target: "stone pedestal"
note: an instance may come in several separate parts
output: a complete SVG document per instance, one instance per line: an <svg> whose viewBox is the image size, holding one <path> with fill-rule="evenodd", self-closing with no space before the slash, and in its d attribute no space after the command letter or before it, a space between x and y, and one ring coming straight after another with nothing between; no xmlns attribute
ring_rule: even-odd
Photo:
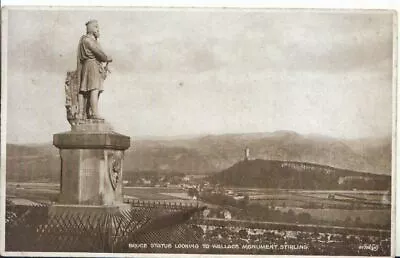
<svg viewBox="0 0 400 258"><path fill-rule="evenodd" d="M114 132L110 126L102 120L88 120L72 125L71 131L53 135L53 144L60 150L61 164L61 192L59 198L59 204L64 205L118 206L123 203L122 187L123 163L124 151L130 147L130 137Z"/></svg>

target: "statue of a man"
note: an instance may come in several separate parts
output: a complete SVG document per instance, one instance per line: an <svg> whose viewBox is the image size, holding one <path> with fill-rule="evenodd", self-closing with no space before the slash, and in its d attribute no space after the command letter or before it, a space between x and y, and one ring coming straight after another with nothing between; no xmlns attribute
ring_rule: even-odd
<svg viewBox="0 0 400 258"><path fill-rule="evenodd" d="M88 118L93 119L101 119L98 112L98 102L100 94L103 90L103 82L105 79L107 71L107 64L113 61L111 57L105 54L97 40L100 35L98 23L96 20L91 20L86 23L87 34L82 36L79 41L77 57L77 77L79 89L78 100L78 119L84 119Z"/></svg>

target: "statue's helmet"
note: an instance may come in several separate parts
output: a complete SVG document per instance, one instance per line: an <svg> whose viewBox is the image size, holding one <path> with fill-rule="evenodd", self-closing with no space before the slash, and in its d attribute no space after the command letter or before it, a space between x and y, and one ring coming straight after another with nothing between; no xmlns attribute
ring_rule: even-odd
<svg viewBox="0 0 400 258"><path fill-rule="evenodd" d="M97 30L98 25L98 21L94 19L93 19L91 20L90 20L85 24L86 26L87 33L94 32L98 31Z"/></svg>

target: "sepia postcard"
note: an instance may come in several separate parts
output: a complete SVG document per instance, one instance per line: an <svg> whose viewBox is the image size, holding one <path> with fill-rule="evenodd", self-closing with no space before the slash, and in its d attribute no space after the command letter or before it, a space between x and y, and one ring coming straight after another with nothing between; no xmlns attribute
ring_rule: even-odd
<svg viewBox="0 0 400 258"><path fill-rule="evenodd" d="M166 254L170 256L265 255L370 256L393 256L395 247L395 195L396 147L397 13L392 10L226 8L18 7L2 8L2 118L1 212L1 254L16 256L147 256Z"/></svg>

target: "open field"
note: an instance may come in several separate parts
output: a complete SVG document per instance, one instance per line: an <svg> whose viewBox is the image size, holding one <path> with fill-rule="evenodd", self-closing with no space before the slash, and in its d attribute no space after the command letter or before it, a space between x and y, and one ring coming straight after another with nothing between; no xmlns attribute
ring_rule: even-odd
<svg viewBox="0 0 400 258"><path fill-rule="evenodd" d="M318 190L314 191L306 190L255 189L240 189L240 192L249 195L250 202L255 203L259 203L263 205L300 207L304 208L310 206L317 206L320 208L344 208L348 209L352 208L371 209L390 209L391 199L390 192L386 191L343 191L339 190L335 191L322 191Z"/></svg>
<svg viewBox="0 0 400 258"><path fill-rule="evenodd" d="M42 201L47 200L56 200L57 196L59 193L59 184L35 183L7 183L6 193L7 197L24 198L30 200L38 200ZM144 200L165 201L175 202L184 201L192 201L187 194L187 191L179 188L149 187L123 187L123 194L129 198L134 199Z"/></svg>
<svg viewBox="0 0 400 258"><path fill-rule="evenodd" d="M163 195L166 195L174 197L181 199L185 199L189 200L194 199L188 195L188 194L184 192L182 193L163 193Z"/></svg>
<svg viewBox="0 0 400 258"><path fill-rule="evenodd" d="M322 209L307 209L292 207L287 207L285 208L279 208L279 210L287 212L288 210L292 210L295 214L304 213L308 213L314 218L322 220L327 220L331 221L333 220L344 221L348 218L355 219L358 217L361 221L361 222L379 225L385 225L390 224L391 214L391 209L377 210L362 210L356 209L352 210L340 209L328 209L330 208Z"/></svg>
<svg viewBox="0 0 400 258"><path fill-rule="evenodd" d="M351 209L355 208L360 209L390 209L390 203L386 201L370 200L364 200L341 198L336 197L333 199L302 195L300 194L295 195L285 194L278 194L274 195L264 196L262 198L256 199L252 195L250 198L250 203L258 203L264 205L270 206L293 207L305 208L309 207L320 208L336 208Z"/></svg>
<svg viewBox="0 0 400 258"><path fill-rule="evenodd" d="M349 194L373 195L380 195L390 191L372 190L313 190L291 189L287 189L265 188L253 188L233 187L228 187L225 189L231 189L235 191L251 194L265 194L279 192L303 193L306 194L306 193L310 194L320 194L325 195L334 193Z"/></svg>
<svg viewBox="0 0 400 258"><path fill-rule="evenodd" d="M377 207L374 208L387 208L390 206L391 198L389 191L324 191L318 190L314 191L306 190L266 189L248 188L231 188L237 193L241 193L249 195L250 202L258 202L264 204L268 204L273 203L278 206L295 206L309 202L324 204L338 205L349 204L363 204ZM131 187L125 186L122 193L135 199L148 200L164 200L181 199L183 200L191 198L187 195L187 191L178 187ZM7 196L14 197L29 197L29 199L41 198L43 199L54 198L59 192L59 184L49 183L19 183L9 182L7 185Z"/></svg>
<svg viewBox="0 0 400 258"><path fill-rule="evenodd" d="M186 191L179 188L154 187L124 187L123 190L124 195L131 196L141 200L167 200L180 199L184 200L188 199L187 196Z"/></svg>
<svg viewBox="0 0 400 258"><path fill-rule="evenodd" d="M294 190L260 189L240 189L241 193L249 194L249 204L259 203L260 205L271 206L283 212L287 212L291 209L295 214L308 213L313 219L332 221L345 221L349 219L379 225L385 225L390 224L391 213L390 204L390 195L384 191L310 191ZM215 208L219 206L191 199L188 195L186 190L176 187L124 187L123 192L124 198L145 201L192 204L206 205ZM20 200L27 200L35 202L48 202L56 200L59 192L59 184L37 183L7 183L7 197L12 197L20 203L26 203ZM311 202L320 207L307 207ZM238 193L237 189L233 189Z"/></svg>
<svg viewBox="0 0 400 258"><path fill-rule="evenodd" d="M257 200L268 199L273 198L279 196L302 196L317 199L329 199L331 195L335 200L360 200L374 202L382 202L390 204L390 195L384 192L369 194L355 192L347 193L336 192L328 193L316 193L297 191L289 191L291 192L277 190L273 193L264 194L250 193L250 199Z"/></svg>
<svg viewBox="0 0 400 258"><path fill-rule="evenodd" d="M7 183L6 188L6 197L10 197L24 199L34 201L44 202L46 203L51 201L55 201L59 193L59 184L43 183Z"/></svg>

